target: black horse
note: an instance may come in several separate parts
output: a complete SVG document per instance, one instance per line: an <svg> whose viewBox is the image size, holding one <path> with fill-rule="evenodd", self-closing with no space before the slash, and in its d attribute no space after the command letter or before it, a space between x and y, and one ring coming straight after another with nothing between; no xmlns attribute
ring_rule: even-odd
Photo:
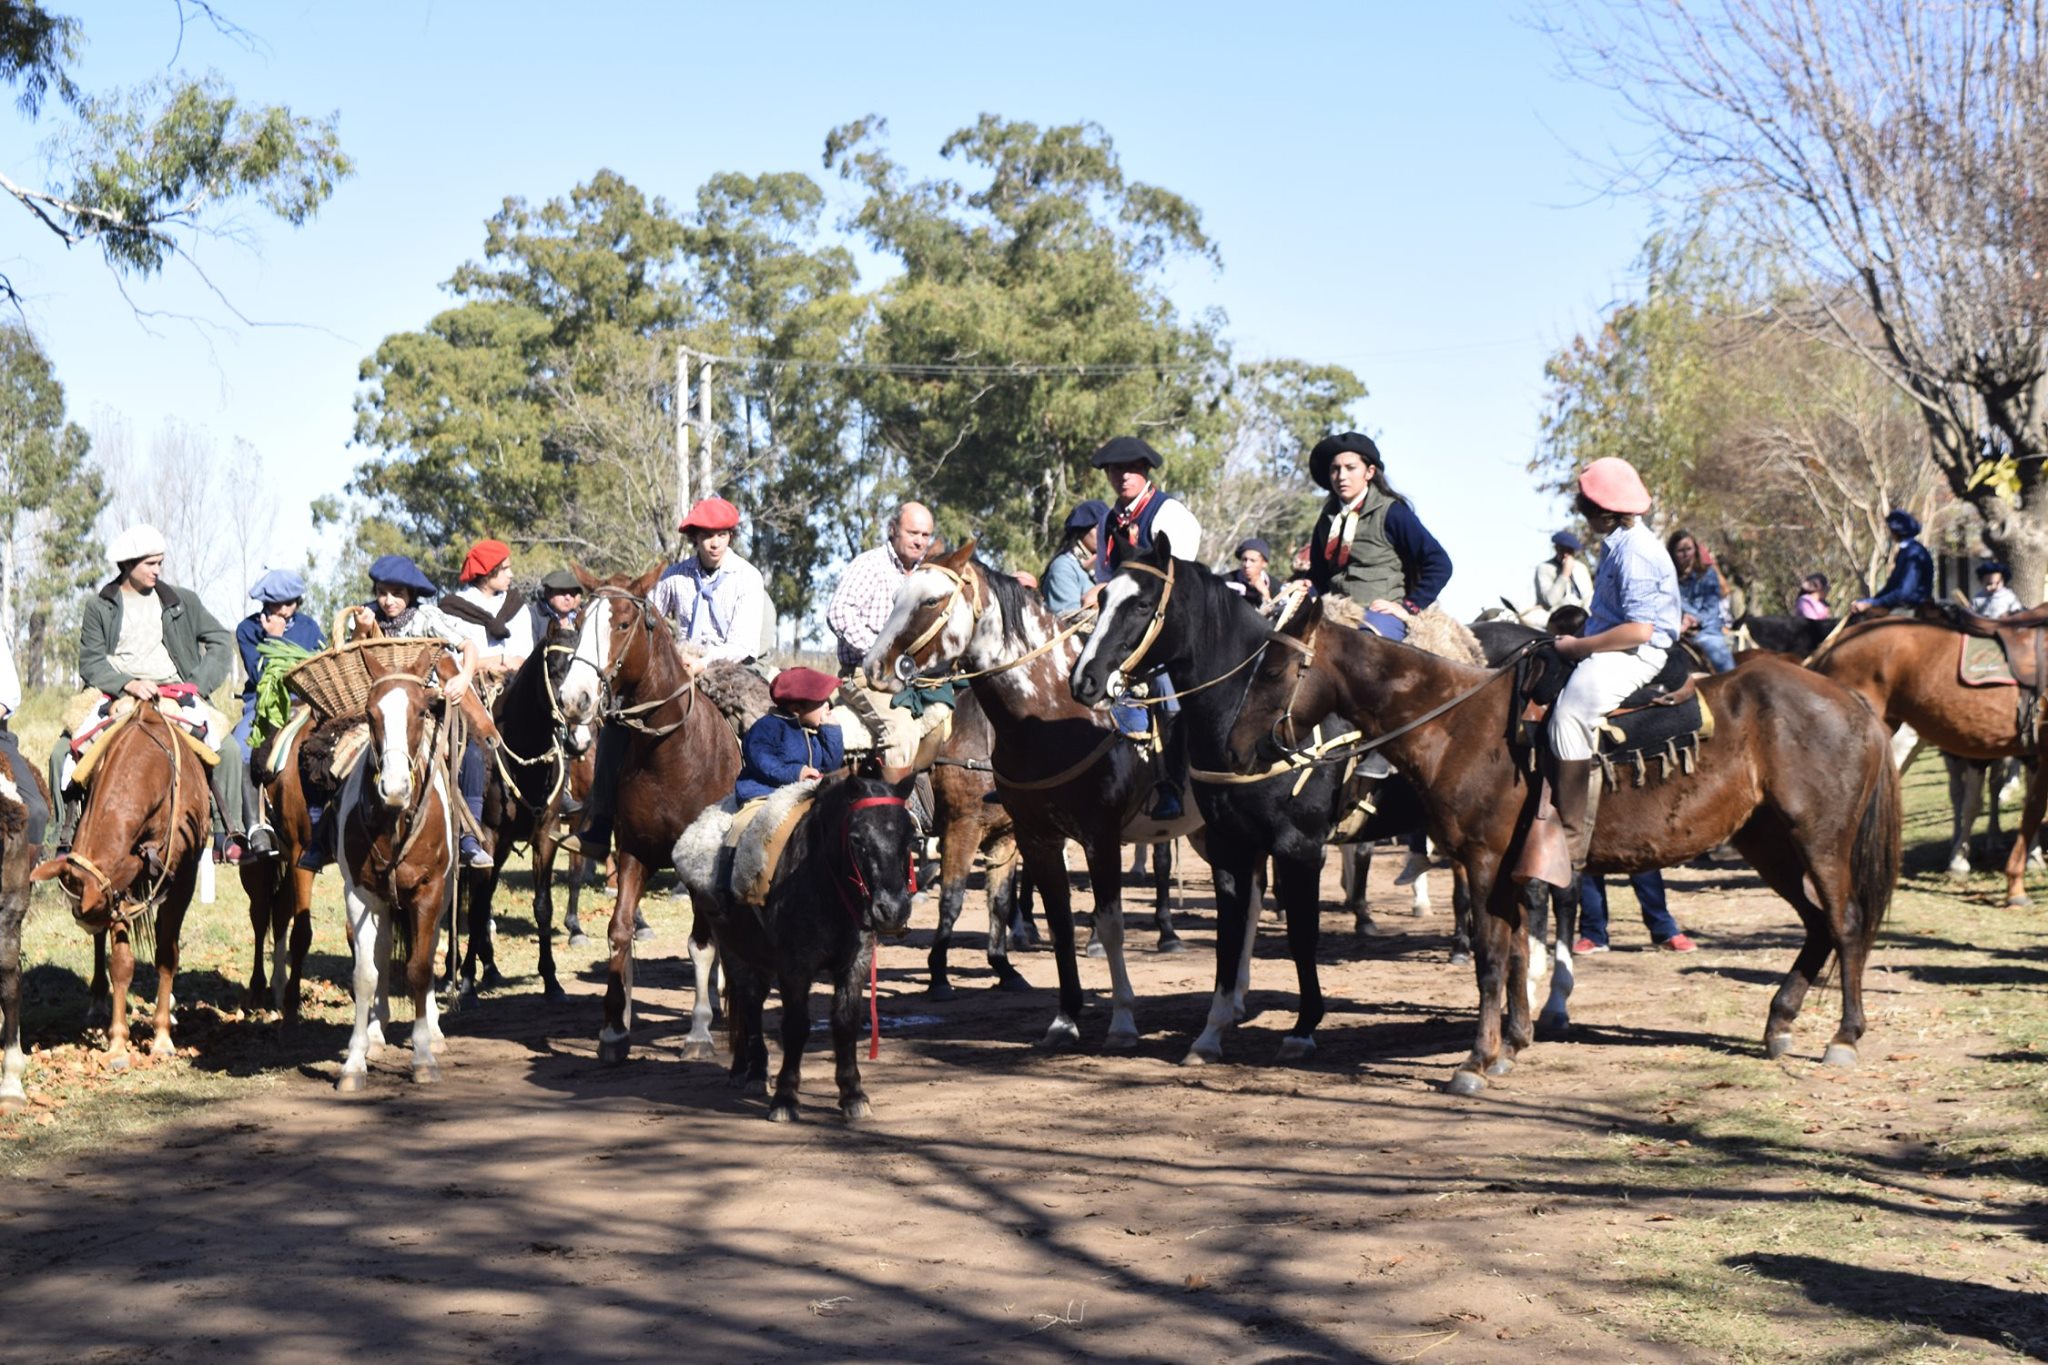
<svg viewBox="0 0 2048 1365"><path fill-rule="evenodd" d="M1813 620L1795 615L1762 615L1750 613L1734 624L1736 628L1747 631L1756 648L1803 659L1817 650L1839 623L1835 618Z"/></svg>
<svg viewBox="0 0 2048 1365"><path fill-rule="evenodd" d="M862 983L869 974L877 936L901 934L910 917L914 830L906 805L912 782L893 784L851 773L822 781L782 850L762 905L743 904L730 890L734 855L721 847L732 817L717 808L706 813L678 839L673 860L690 890L694 911L716 940L728 983L727 1027L733 1055L731 1077L749 1093L766 1091L767 1062L761 1015L771 983L782 998L782 1061L767 1118L781 1123L797 1119L800 1063L810 1033L810 983L822 976L834 984L831 1024L841 1115L852 1121L870 1113L856 1058ZM779 793L758 817L763 822L778 819Z"/></svg>
<svg viewBox="0 0 2048 1365"><path fill-rule="evenodd" d="M1269 853L1299 987L1298 1018L1278 1051L1282 1061L1310 1056L1325 1009L1318 973L1319 889L1325 846L1348 807L1342 759L1306 768L1287 766L1258 781L1228 778L1227 740L1255 660L1270 635L1270 623L1215 575L1193 563L1172 560L1166 537L1160 536L1149 554L1127 563L1105 588L1093 636L1071 672L1069 683L1076 700L1095 706L1114 694L1123 679L1164 667L1178 683L1195 793L1204 821L1202 852L1211 867L1217 907L1216 983L1206 1026L1186 1057L1190 1064L1221 1060L1224 1030L1243 1016L1253 937L1252 902L1258 870ZM1368 839L1405 835L1416 829L1421 806L1403 795L1372 814L1359 836Z"/></svg>

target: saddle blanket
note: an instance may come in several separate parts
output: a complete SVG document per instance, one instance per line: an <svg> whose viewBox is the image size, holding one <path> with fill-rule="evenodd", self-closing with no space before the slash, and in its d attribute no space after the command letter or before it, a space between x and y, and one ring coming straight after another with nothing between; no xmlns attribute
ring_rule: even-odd
<svg viewBox="0 0 2048 1365"><path fill-rule="evenodd" d="M720 807L709 808L683 832L672 852L672 861L685 885L693 894L757 907L765 903L777 867L798 824L812 807L817 782L798 782L781 788L766 798L746 804L736 812Z"/></svg>
<svg viewBox="0 0 2048 1365"><path fill-rule="evenodd" d="M2018 686L2001 641L1996 638L1965 635L1961 638L1959 661L1959 681L1963 686Z"/></svg>
<svg viewBox="0 0 2048 1365"><path fill-rule="evenodd" d="M1696 693L1686 700L1672 705L1647 705L1631 710L1611 713L1601 721L1595 758L1610 789L1614 784L1614 770L1623 764L1636 766L1635 785L1643 785L1651 760L1662 763L1662 775L1668 777L1675 766L1688 774L1696 769L1699 744L1713 735L1714 718L1703 697Z"/></svg>
<svg viewBox="0 0 2048 1365"><path fill-rule="evenodd" d="M60 786L84 790L90 783L98 763L113 737L133 721L140 703L130 696L110 697L95 693L101 704L87 714L83 735L72 738L59 775ZM220 761L220 755L207 743L215 732L225 737L227 731L225 718L196 696L196 690L185 692L183 702L167 694L158 699L156 708L172 722L173 730L209 769Z"/></svg>

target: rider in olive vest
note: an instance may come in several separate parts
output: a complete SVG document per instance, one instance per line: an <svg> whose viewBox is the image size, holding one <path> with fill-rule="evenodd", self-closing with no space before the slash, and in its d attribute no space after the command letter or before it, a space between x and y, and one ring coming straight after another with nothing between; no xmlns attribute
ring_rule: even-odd
<svg viewBox="0 0 2048 1365"><path fill-rule="evenodd" d="M1434 603L1451 576L1451 559L1419 520L1406 499L1385 484L1383 458L1371 438L1352 432L1323 439L1310 453L1310 473L1317 484L1330 491L1310 539L1310 579L1319 592L1341 594L1363 606L1370 627L1387 638L1405 639L1408 620Z"/></svg>

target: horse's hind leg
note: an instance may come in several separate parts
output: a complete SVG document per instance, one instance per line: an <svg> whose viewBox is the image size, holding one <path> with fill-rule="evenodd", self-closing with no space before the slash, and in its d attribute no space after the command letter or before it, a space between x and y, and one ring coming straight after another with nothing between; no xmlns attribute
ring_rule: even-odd
<svg viewBox="0 0 2048 1365"><path fill-rule="evenodd" d="M1221 1062L1225 1032L1236 1022L1242 958L1255 935L1255 913L1250 896L1253 879L1253 858L1240 848L1226 847L1224 839L1213 833L1210 838L1211 875L1216 907L1215 985L1205 1027L1183 1059L1185 1066Z"/></svg>
<svg viewBox="0 0 2048 1365"><path fill-rule="evenodd" d="M1171 841L1154 846L1152 861L1155 902L1154 922L1158 933L1156 952L1172 954L1185 951L1185 946L1174 927L1172 920L1172 881L1177 852L1176 842Z"/></svg>
<svg viewBox="0 0 2048 1365"><path fill-rule="evenodd" d="M1473 962L1473 937L1474 905L1469 876L1462 863L1454 863L1453 871L1454 943L1450 959L1451 965L1465 965Z"/></svg>
<svg viewBox="0 0 2048 1365"><path fill-rule="evenodd" d="M683 1043L682 1058L687 1061L715 1059L716 1047L710 1031L717 994L718 955L709 931L707 918L700 912L695 912L686 947L693 969L694 995L690 1029Z"/></svg>
<svg viewBox="0 0 2048 1365"><path fill-rule="evenodd" d="M1112 981L1112 1016L1104 1047L1115 1050L1127 1050L1136 1047L1140 1037L1134 1021L1135 994L1126 963L1124 944L1124 918L1121 900L1121 862L1119 845L1107 843L1106 847L1090 850L1088 857L1093 885L1096 917L1096 939L1104 950ZM1166 861L1159 852L1164 846L1154 846L1154 863Z"/></svg>
<svg viewBox="0 0 2048 1365"><path fill-rule="evenodd" d="M778 989L782 1004L781 1033L782 1056L773 1097L767 1116L773 1122L791 1122L799 1118L798 1100L802 1055L808 1040L810 1028L809 1001L810 973L785 969L779 974Z"/></svg>
<svg viewBox="0 0 2048 1365"><path fill-rule="evenodd" d="M1536 1038L1540 1041L1561 1041L1568 1035L1570 1027L1569 1002L1575 982L1573 948L1578 932L1579 895L1576 883L1569 891L1553 891L1549 897L1556 924L1556 944L1548 997L1536 1019Z"/></svg>
<svg viewBox="0 0 2048 1365"><path fill-rule="evenodd" d="M1326 1012L1316 963L1320 924L1319 883L1322 863L1320 853L1311 858L1298 860L1274 857L1274 876L1286 916L1288 946L1297 971L1298 1015L1295 1026L1282 1041L1277 1060L1286 1062L1311 1056L1316 1046L1315 1032Z"/></svg>
<svg viewBox="0 0 2048 1365"><path fill-rule="evenodd" d="M1021 862L1012 846L1006 845L985 858L986 873L985 892L989 921L986 958L996 978L992 989L1008 992L1028 990L1030 986L1010 960L1012 923L1019 919L1024 879Z"/></svg>
<svg viewBox="0 0 2048 1365"><path fill-rule="evenodd" d="M2024 876L2029 851L2042 822L2044 805L2048 805L2048 773L2038 768L2028 785L2017 834L2005 865L2008 907L2023 907L2031 903L2025 889Z"/></svg>
<svg viewBox="0 0 2048 1365"><path fill-rule="evenodd" d="M835 1072L842 1117L849 1121L865 1119L871 1115L871 1104L862 1086L858 1060L861 990L869 957L875 946L864 939L852 962L837 975L832 1006L831 1026L835 1058Z"/></svg>
<svg viewBox="0 0 2048 1365"><path fill-rule="evenodd" d="M22 1015L21 935L30 897L25 889L0 892L0 1114L15 1113L26 1105L24 1078L26 1063L21 1043Z"/></svg>
<svg viewBox="0 0 2048 1365"><path fill-rule="evenodd" d="M949 821L941 841L941 880L938 924L928 955L928 999L951 1000L958 994L949 979L948 960L956 923L964 905L969 872L976 849L969 820L957 817ZM991 945L996 936L992 922ZM994 901L991 887L989 899L992 908Z"/></svg>

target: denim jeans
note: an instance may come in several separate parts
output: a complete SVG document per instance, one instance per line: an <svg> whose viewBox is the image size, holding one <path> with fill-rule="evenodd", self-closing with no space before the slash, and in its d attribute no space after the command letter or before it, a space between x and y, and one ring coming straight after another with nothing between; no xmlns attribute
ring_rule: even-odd
<svg viewBox="0 0 2048 1365"><path fill-rule="evenodd" d="M1653 942L1661 942L1681 932L1680 926L1669 912L1664 882L1659 869L1650 870L1631 875L1629 883L1637 898L1644 924ZM1580 936L1605 946L1609 939L1609 918L1605 878L1582 874L1580 885Z"/></svg>

